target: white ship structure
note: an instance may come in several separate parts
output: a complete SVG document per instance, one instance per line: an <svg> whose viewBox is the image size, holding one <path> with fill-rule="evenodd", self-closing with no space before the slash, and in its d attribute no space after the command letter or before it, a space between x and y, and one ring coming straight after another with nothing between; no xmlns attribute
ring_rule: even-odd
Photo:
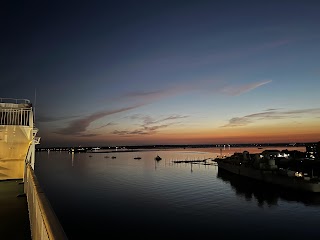
<svg viewBox="0 0 320 240"><path fill-rule="evenodd" d="M38 130L35 126L34 119L34 110L30 100L24 99L0 98L0 181L21 180L24 185L24 194L27 199L31 236L32 240L53 239L59 239L63 240L67 238L64 231L49 202L41 188L34 171L35 165L35 145L40 144L40 137L37 137Z"/></svg>
<svg viewBox="0 0 320 240"><path fill-rule="evenodd" d="M19 179L23 179L26 169L26 163L30 164L34 170L35 156L35 145L40 143L40 137L36 136L38 130L34 125L34 117L32 105L28 99L20 99L0 98L0 180Z"/></svg>

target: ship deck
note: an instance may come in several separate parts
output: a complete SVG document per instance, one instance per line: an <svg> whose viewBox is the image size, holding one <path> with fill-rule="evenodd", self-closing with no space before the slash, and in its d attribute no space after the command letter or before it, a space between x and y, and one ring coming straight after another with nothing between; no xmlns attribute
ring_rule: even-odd
<svg viewBox="0 0 320 240"><path fill-rule="evenodd" d="M4 181L0 181L0 233L1 239L16 239L31 240L30 224L29 219L27 202L27 198L23 194L23 187L22 180L6 180Z"/></svg>

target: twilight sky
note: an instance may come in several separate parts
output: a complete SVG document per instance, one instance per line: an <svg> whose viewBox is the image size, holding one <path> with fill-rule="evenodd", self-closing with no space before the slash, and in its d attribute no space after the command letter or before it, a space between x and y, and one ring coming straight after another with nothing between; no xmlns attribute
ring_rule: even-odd
<svg viewBox="0 0 320 240"><path fill-rule="evenodd" d="M93 1L56 1L5 1L0 10L1 21L0 76L1 82L0 97L30 99L35 106L36 121L42 146L89 146L159 144L197 144L273 142L314 142L320 139L320 1L271 1L174 1L156 0L142 1L137 0Z"/></svg>

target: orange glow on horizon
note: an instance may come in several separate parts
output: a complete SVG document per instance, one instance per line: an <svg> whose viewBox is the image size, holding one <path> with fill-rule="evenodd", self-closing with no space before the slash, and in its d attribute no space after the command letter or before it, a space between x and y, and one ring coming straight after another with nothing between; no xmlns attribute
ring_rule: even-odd
<svg viewBox="0 0 320 240"><path fill-rule="evenodd" d="M320 127L318 123L313 122L312 124L282 124L263 126L225 127L215 128L205 128L205 127L172 129L164 131L155 132L151 134L131 135L101 134L96 136L90 137L71 136L55 134L42 134L42 143L45 143L46 139L51 139L49 140L58 145L70 146L85 145L123 145L176 144L208 144L233 143L237 144L246 143L273 143L296 142L316 142L320 141Z"/></svg>

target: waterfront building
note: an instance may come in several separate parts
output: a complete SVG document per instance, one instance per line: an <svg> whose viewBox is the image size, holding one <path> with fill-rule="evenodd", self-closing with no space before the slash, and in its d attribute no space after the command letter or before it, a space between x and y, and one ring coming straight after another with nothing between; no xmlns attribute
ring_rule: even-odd
<svg viewBox="0 0 320 240"><path fill-rule="evenodd" d="M310 159L315 159L320 160L320 141L316 143L310 143L306 144L306 157Z"/></svg>

